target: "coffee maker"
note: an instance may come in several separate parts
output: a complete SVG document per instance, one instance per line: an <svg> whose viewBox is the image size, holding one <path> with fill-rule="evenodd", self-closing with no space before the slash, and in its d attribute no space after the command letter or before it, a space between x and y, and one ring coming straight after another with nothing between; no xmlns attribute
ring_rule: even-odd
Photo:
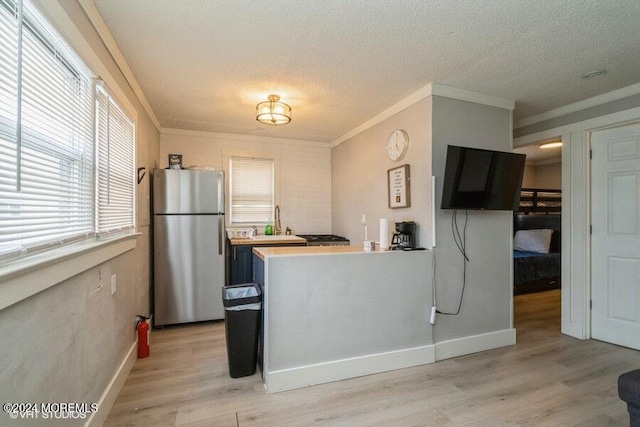
<svg viewBox="0 0 640 427"><path fill-rule="evenodd" d="M392 239L391 245L393 250L411 250L416 248L416 223L413 221L404 221L400 222L396 222L395 227L396 233L393 234Z"/></svg>

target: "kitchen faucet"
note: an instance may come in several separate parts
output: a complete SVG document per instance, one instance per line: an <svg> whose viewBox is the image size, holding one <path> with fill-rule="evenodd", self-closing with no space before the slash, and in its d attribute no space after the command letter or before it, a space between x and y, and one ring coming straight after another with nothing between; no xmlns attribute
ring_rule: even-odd
<svg viewBox="0 0 640 427"><path fill-rule="evenodd" d="M280 211L280 209L279 205L275 205L275 227L274 234L276 235L280 235L281 233Z"/></svg>

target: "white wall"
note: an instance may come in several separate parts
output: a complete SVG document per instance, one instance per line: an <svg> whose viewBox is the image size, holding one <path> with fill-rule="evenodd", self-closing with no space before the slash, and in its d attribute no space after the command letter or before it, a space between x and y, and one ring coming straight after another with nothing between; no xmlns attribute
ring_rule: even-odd
<svg viewBox="0 0 640 427"><path fill-rule="evenodd" d="M379 241L379 218L389 218L392 233L395 221L414 220L418 225L418 245L424 247L431 246L431 131L430 127L431 105L431 98L426 98L335 147L331 152L333 196L333 229L336 234L343 235L350 239L352 244L361 245L364 239L364 229L360 222L362 214L367 215L368 231L368 238ZM405 164L410 165L410 179L411 207L391 209L388 206L387 170ZM409 148L402 160L394 162L387 157L385 149L388 136L394 129L404 129L409 137Z"/></svg>
<svg viewBox="0 0 640 427"><path fill-rule="evenodd" d="M529 188L537 187L536 186L536 172L537 170L535 165L526 164L525 167L522 185L522 187Z"/></svg>
<svg viewBox="0 0 640 427"><path fill-rule="evenodd" d="M331 212L331 153L329 144L311 142L231 134L225 134L164 129L160 138L160 151L161 167L166 167L168 162L168 154L183 154L183 166L206 166L224 170L228 174L228 156L262 157L275 159L276 175L276 202L280 207L282 229L291 228L294 234L332 233Z"/></svg>
<svg viewBox="0 0 640 427"><path fill-rule="evenodd" d="M542 164L530 164L526 165L523 180L523 187L530 188L555 189L561 189L562 185L562 163L560 159L556 161Z"/></svg>
<svg viewBox="0 0 640 427"><path fill-rule="evenodd" d="M149 314L150 266L149 222L143 218L148 209L149 172L142 185L138 187L138 230L141 234L134 249L98 265L89 267L83 272L0 311L0 401L5 402L99 402L135 343L134 321L135 314ZM113 61L78 3L70 0L43 0L37 2L45 14L92 67L97 63L104 78L108 72L111 89L126 97L125 101L132 105L138 117L136 128L136 154L137 166L151 169L156 166L159 153L159 132ZM108 399L102 403L97 423L106 416L111 407ZM108 285L112 274L117 274L117 291L112 297ZM82 425L86 420L66 421L56 424L50 422L46 425ZM0 412L0 426L8 422L7 414ZM12 281L21 280L17 275Z"/></svg>
<svg viewBox="0 0 640 427"><path fill-rule="evenodd" d="M553 163L540 164L536 166L536 188L553 189L561 189L562 185L562 165L561 160Z"/></svg>

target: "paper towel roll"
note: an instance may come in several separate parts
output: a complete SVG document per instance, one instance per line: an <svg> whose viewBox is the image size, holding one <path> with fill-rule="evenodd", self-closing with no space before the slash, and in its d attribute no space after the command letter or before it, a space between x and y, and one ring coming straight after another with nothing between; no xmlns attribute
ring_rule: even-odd
<svg viewBox="0 0 640 427"><path fill-rule="evenodd" d="M386 218L381 218L380 221L380 249L383 250L388 250L389 248L389 220Z"/></svg>

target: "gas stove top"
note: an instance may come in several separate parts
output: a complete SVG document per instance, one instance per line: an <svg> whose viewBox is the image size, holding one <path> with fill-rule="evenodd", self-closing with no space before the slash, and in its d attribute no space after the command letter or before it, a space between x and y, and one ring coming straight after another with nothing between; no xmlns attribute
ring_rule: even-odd
<svg viewBox="0 0 640 427"><path fill-rule="evenodd" d="M298 236L303 238L307 240L307 246L347 246L350 244L349 240L343 237L334 235L320 234L310 234L308 235L302 234Z"/></svg>

